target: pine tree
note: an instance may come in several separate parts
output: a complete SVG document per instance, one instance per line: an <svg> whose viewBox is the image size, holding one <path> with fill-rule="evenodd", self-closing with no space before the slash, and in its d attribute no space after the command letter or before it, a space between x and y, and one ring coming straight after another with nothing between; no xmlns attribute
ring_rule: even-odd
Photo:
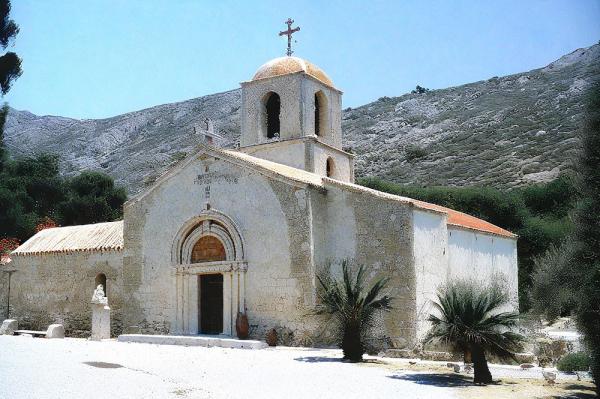
<svg viewBox="0 0 600 399"><path fill-rule="evenodd" d="M4 96L10 89L12 82L21 75L21 59L13 52L6 52L4 55L0 56L0 90ZM0 45L4 51L6 49L19 32L19 27L9 16L11 8L10 0L0 0Z"/></svg>
<svg viewBox="0 0 600 399"><path fill-rule="evenodd" d="M0 91L4 96L10 89L12 82L22 74L21 65L21 59L13 52L8 52L0 57ZM19 31L18 25L9 17L11 5L9 0L0 0L0 46L4 51L16 36ZM9 107L5 104L0 111L0 172L3 168L3 164L7 154L4 143L4 127Z"/></svg>

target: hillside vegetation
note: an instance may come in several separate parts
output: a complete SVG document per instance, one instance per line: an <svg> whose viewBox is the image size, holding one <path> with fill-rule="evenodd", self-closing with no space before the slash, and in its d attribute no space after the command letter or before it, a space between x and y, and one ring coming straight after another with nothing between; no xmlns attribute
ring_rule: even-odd
<svg viewBox="0 0 600 399"><path fill-rule="evenodd" d="M356 154L356 177L378 177L402 184L459 186L482 185L505 189L551 180L572 168L571 161L578 142L576 132L583 120L583 96L592 79L599 76L600 44L577 50L543 68L505 77L500 77L447 89L413 93L393 98L385 98L354 109L346 109L343 114L344 143ZM117 184L125 186L131 195L141 191L180 158L190 152L201 139L194 131L194 127L204 126L204 118L210 118L221 135L231 144L239 140L240 89L176 103L162 105L105 119L82 120L53 116L38 116L26 111L10 110L6 126L6 144L14 157L48 152L57 154L61 160L61 172L70 175L82 170L98 170L113 176Z"/></svg>
<svg viewBox="0 0 600 399"><path fill-rule="evenodd" d="M521 310L527 310L530 306L530 290L535 259L552 247L560 245L573 228L570 216L577 200L577 192L573 179L566 176L561 176L552 182L533 185L508 191L481 187L424 187L402 185L391 183L375 178L359 179L360 184L377 190L430 202L461 211L481 218L515 233L519 235L518 248L519 270L519 297Z"/></svg>

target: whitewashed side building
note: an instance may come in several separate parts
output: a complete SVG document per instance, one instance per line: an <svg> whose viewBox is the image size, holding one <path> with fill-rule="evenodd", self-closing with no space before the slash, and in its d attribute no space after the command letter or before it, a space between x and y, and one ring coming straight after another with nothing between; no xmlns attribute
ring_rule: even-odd
<svg viewBox="0 0 600 399"><path fill-rule="evenodd" d="M342 94L322 70L307 61L294 57L281 57L262 66L250 81L242 83L241 147L233 151L200 144L196 152L177 164L151 187L125 204L123 221L86 226L65 227L43 230L13 252L13 316L27 323L63 322L68 331L84 331L89 324L89 297L99 281L104 282L113 313L113 335L126 331L162 334L222 334L234 336L236 313L247 312L253 337L263 339L265 331L273 327L287 330L291 344L320 344L328 340L327 326L311 313L317 301L317 275L328 270L335 273L340 260L351 259L368 267L369 277L390 276L389 292L394 298L394 310L386 315L378 337L380 346L402 348L414 346L428 329L426 321L437 287L454 278L470 277L484 281L503 278L517 306L517 237L510 232L466 214L424 202L380 192L354 184L354 155L344 151L341 124Z"/></svg>

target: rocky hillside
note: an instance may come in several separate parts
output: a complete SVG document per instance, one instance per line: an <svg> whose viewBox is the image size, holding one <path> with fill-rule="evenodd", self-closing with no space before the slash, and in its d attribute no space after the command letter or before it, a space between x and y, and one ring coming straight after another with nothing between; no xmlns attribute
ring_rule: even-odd
<svg viewBox="0 0 600 399"><path fill-rule="evenodd" d="M592 80L600 77L600 44L577 50L543 68L505 77L495 77L488 80L451 88L389 98L385 97L362 107L344 110L343 125L346 145L357 155L357 176L377 176L397 182L425 185L488 185L501 188L507 188L551 179L571 167L572 158L577 145L576 131L582 125L585 93ZM85 169L101 170L111 175L132 194L138 192L191 150L203 136L193 132L204 129L206 118L210 118L226 144L235 142L239 135L240 90L234 90L177 103L162 105L106 119L82 120L51 116L38 116L25 111L11 110L6 125L6 141L13 156L29 155L46 151L60 154L65 174Z"/></svg>

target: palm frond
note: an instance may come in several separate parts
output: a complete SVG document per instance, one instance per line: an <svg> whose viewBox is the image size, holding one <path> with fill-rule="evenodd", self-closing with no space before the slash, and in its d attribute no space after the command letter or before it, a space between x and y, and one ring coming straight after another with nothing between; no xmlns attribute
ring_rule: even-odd
<svg viewBox="0 0 600 399"><path fill-rule="evenodd" d="M391 310L393 298L383 293L389 281L389 278L379 278L372 283L371 287L367 291L367 275L366 268L362 265L357 268L354 277L348 260L341 263L342 275L340 280L336 280L327 275L318 275L317 280L320 286L319 295L319 303L314 312L318 314L328 314L335 317L340 327L339 342L342 347L350 332L355 337L363 337L374 324L376 316L379 312Z"/></svg>
<svg viewBox="0 0 600 399"><path fill-rule="evenodd" d="M435 341L448 343L454 346L463 347L475 344L480 345L486 350L502 357L512 356L521 346L524 337L512 331L518 324L519 316L518 312L500 311L510 302L506 291L496 284L482 285L470 281L460 280L449 283L438 290L436 301L433 302L434 313L430 314L427 320L431 323L431 328L425 338L426 343Z"/></svg>

